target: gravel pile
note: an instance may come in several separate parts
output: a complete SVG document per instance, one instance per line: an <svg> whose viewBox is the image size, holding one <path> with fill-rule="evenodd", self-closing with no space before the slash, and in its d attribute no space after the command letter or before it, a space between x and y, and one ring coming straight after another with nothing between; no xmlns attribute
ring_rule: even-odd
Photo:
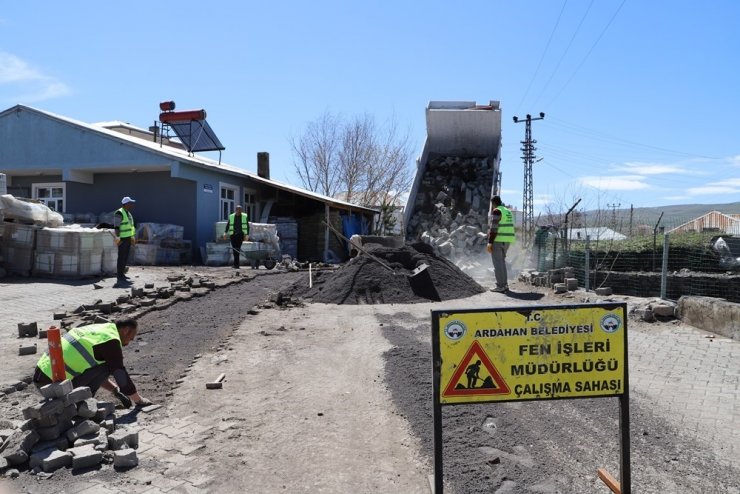
<svg viewBox="0 0 740 494"><path fill-rule="evenodd" d="M360 254L335 271L316 271L313 280L313 288L309 289L306 279L294 284L292 288L292 296L301 296L314 302L338 304L368 304L413 303L448 300L468 297L485 291L482 287L448 260L435 254L430 246L422 243L397 248L369 245L367 250L393 268L395 273L384 267L366 255ZM429 268L413 278L408 276L415 268L426 263Z"/></svg>

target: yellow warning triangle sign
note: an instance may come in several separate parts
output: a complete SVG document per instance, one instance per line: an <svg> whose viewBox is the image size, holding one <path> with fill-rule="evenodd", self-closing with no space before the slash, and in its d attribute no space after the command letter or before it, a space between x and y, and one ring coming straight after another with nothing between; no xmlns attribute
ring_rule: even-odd
<svg viewBox="0 0 740 494"><path fill-rule="evenodd" d="M442 394L442 397L480 395L510 394L510 389L478 342L474 341L457 368L445 390Z"/></svg>

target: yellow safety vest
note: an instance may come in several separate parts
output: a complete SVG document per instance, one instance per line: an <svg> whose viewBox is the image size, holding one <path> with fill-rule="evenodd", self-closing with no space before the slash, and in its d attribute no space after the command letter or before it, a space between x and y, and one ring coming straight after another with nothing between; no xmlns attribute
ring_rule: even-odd
<svg viewBox="0 0 740 494"><path fill-rule="evenodd" d="M249 233L248 216L246 213L242 213L241 218L242 232L246 235ZM228 234L233 236L234 232L234 228L235 218L236 213L229 214L229 225Z"/></svg>
<svg viewBox="0 0 740 494"><path fill-rule="evenodd" d="M501 205L496 208L501 212L502 216L498 224L497 233L494 240L495 242L510 243L515 243L515 231L513 214L509 209Z"/></svg>
<svg viewBox="0 0 740 494"><path fill-rule="evenodd" d="M120 336L115 323L105 323L84 326L73 329L63 334L61 339L63 356L65 365L66 379L71 379L81 374L90 368L104 363L95 359L93 347L111 340L116 340L121 344ZM37 364L38 368L48 377L52 378L51 360L48 353L44 353Z"/></svg>
<svg viewBox="0 0 740 494"><path fill-rule="evenodd" d="M132 237L135 235L135 227L132 215L122 207L116 212L120 212L122 216L121 222L119 226L119 235L120 239Z"/></svg>

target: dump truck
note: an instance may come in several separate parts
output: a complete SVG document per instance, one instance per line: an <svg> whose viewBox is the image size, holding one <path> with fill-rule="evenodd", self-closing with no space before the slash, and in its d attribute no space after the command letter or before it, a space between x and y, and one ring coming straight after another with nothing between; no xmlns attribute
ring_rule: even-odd
<svg viewBox="0 0 740 494"><path fill-rule="evenodd" d="M498 101L491 101L483 106L471 101L431 101L426 109L427 138L417 164L415 179L405 208L404 221L407 242L423 242L432 246L436 252L453 261L474 257L484 252L487 241L488 218L491 196L499 193L501 180L499 169L501 142L501 113Z"/></svg>

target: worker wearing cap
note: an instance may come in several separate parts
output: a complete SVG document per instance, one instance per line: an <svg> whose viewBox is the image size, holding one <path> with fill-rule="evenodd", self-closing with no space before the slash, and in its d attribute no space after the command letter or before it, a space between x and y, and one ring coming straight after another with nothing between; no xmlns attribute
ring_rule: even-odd
<svg viewBox="0 0 740 494"><path fill-rule="evenodd" d="M506 292L509 290L506 263L506 255L509 247L515 240L515 233L514 220L512 212L502 204L502 199L498 196L491 197L491 206L489 220L489 228L487 250L491 255L496 281L496 287L491 291L500 292Z"/></svg>
<svg viewBox="0 0 740 494"><path fill-rule="evenodd" d="M67 379L71 380L74 387L87 386L95 396L100 386L114 393L127 409L132 401L138 405L150 405L151 401L139 395L124 366L122 348L130 343L136 336L138 327L136 319L123 319L112 323L96 324L78 327L63 334L61 344ZM40 387L52 382L52 364L48 354L44 353L38 362L33 379L35 384Z"/></svg>
<svg viewBox="0 0 740 494"><path fill-rule="evenodd" d="M229 236L233 253L233 266L235 269L239 269L240 262L240 251L242 243L246 240L248 240L249 228L248 215L242 212L242 208L241 205L237 205L234 213L229 215L224 235L224 239Z"/></svg>
<svg viewBox="0 0 740 494"><path fill-rule="evenodd" d="M135 244L135 226L133 217L130 211L133 207L136 201L130 197L126 196L121 201L122 206L114 213L114 226L116 234L116 242L118 246L117 275L117 282L124 284L129 282L128 278L125 273L131 246Z"/></svg>

